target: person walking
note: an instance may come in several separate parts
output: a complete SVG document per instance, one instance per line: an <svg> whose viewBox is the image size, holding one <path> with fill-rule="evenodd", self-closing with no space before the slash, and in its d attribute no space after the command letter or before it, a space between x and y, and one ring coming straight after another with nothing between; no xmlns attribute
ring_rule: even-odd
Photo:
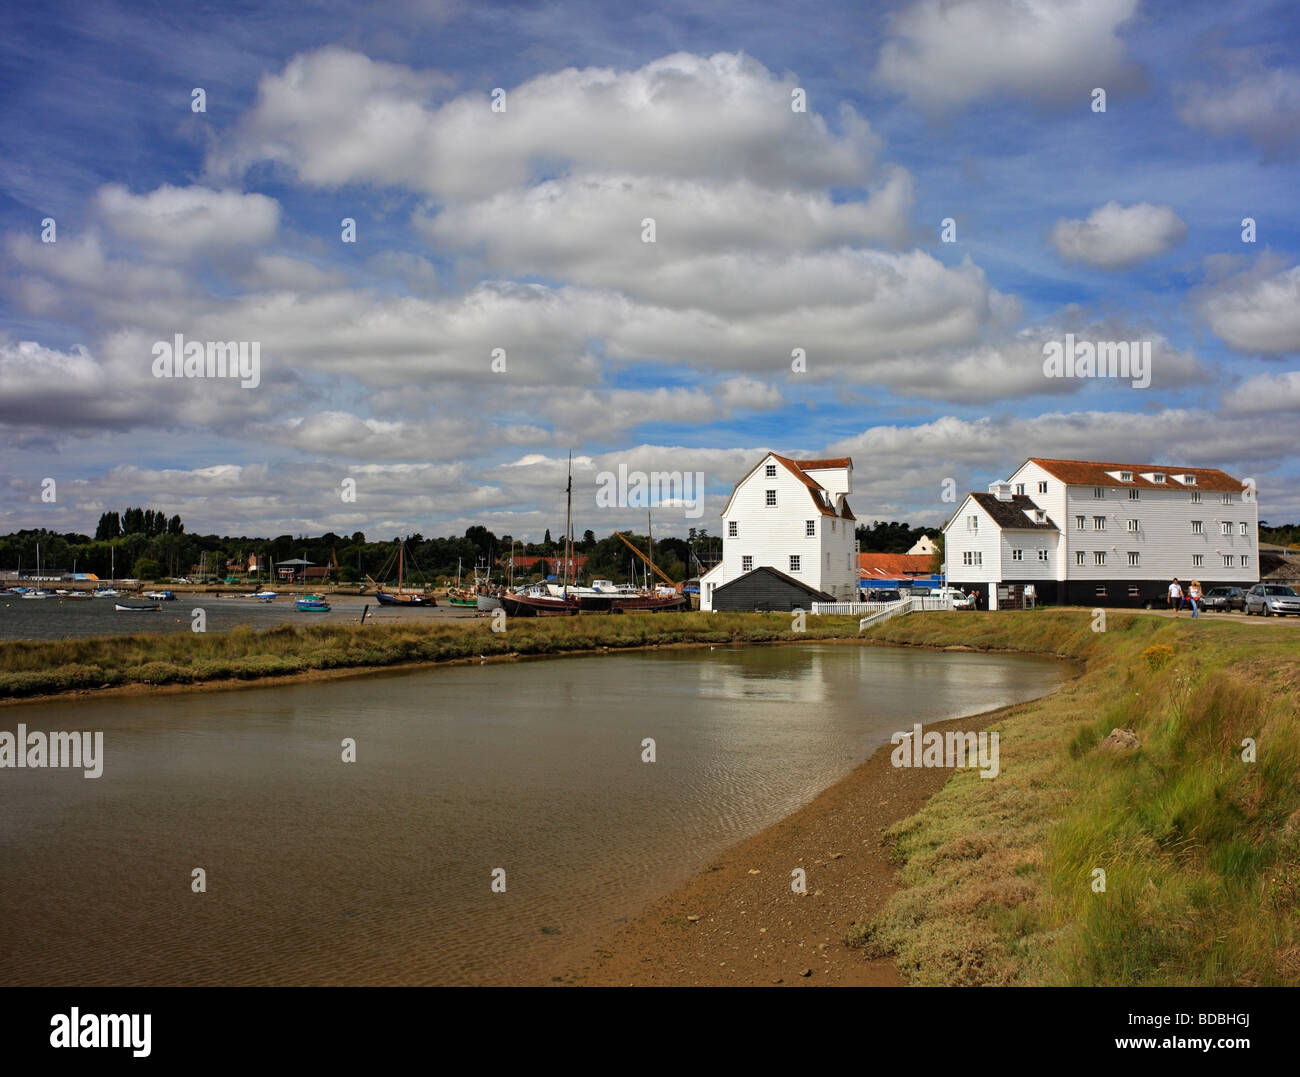
<svg viewBox="0 0 1300 1077"><path fill-rule="evenodd" d="M1202 594L1201 587L1198 580L1192 580L1188 589L1188 600L1192 609L1192 618L1197 618Z"/></svg>
<svg viewBox="0 0 1300 1077"><path fill-rule="evenodd" d="M1178 616L1183 600L1183 591L1181 586L1177 577L1174 577L1168 589L1167 604L1172 607L1175 620Z"/></svg>

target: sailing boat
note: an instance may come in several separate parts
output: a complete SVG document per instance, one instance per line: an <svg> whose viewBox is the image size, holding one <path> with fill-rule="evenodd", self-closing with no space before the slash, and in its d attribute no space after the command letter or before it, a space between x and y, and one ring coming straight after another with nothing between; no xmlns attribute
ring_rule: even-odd
<svg viewBox="0 0 1300 1077"><path fill-rule="evenodd" d="M110 546L111 562L111 582L107 584L101 582L95 589L93 593L93 597L98 598L115 598L120 596L120 592L115 587L115 547Z"/></svg>
<svg viewBox="0 0 1300 1077"><path fill-rule="evenodd" d="M28 591L22 595L22 599L46 599L51 597L51 592L41 586L40 553L39 543L37 543L36 548L37 567L36 574L36 579L37 585L35 589Z"/></svg>
<svg viewBox="0 0 1300 1077"><path fill-rule="evenodd" d="M477 594L475 590L461 587L461 568L462 560L458 558L456 585L448 588L448 596L449 602L452 606L477 608Z"/></svg>
<svg viewBox="0 0 1300 1077"><path fill-rule="evenodd" d="M484 612L502 608L501 600L498 596L498 590L493 588L491 581L491 569L488 560L481 560L482 572L476 565L475 578L476 605L479 612Z"/></svg>
<svg viewBox="0 0 1300 1077"><path fill-rule="evenodd" d="M376 587L376 598L380 604L407 608L436 606L436 601L432 596L421 593L405 593L403 589L405 540L400 540L398 551L398 576L397 589L394 593L385 591L382 584L377 583L371 577L367 576Z"/></svg>
<svg viewBox="0 0 1300 1077"><path fill-rule="evenodd" d="M578 599L571 593L572 586L571 579L573 562L572 515L572 473L570 452L567 492L565 559L564 584L556 589L560 594L554 594L543 585L532 586L523 594L502 593L501 598L502 605L508 616L577 615L580 610Z"/></svg>

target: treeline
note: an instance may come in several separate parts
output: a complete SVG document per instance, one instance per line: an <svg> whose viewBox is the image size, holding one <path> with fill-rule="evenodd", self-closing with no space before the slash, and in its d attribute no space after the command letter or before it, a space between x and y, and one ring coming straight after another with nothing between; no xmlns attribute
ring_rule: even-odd
<svg viewBox="0 0 1300 1077"><path fill-rule="evenodd" d="M1260 521L1259 528L1259 541L1263 543L1284 545L1295 549L1300 549L1300 523L1272 526L1264 521Z"/></svg>
<svg viewBox="0 0 1300 1077"><path fill-rule="evenodd" d="M942 548L942 534L939 529L932 527L915 527L903 522L875 520L870 527L860 523L856 529L856 537L859 543L860 553L907 553L922 536L928 536Z"/></svg>
<svg viewBox="0 0 1300 1077"><path fill-rule="evenodd" d="M76 533L56 533L45 529L27 530L0 537L0 570L35 571L39 544L42 574L92 573L104 579L129 577L150 580L186 577L196 580L269 579L272 564L300 558L331 569L330 578L349 583L396 578L398 537L370 542L362 531L347 536L330 532L317 536L237 537L186 533L182 519L150 510L130 509L123 513L104 513L93 537ZM470 578L479 563L490 564L499 579L511 554L512 538L475 525L460 536L425 538L421 533L406 537L405 577L413 583L442 583L455 577L459 563L462 578ZM687 539L655 537L655 562L676 581L714 564L721 557L721 538L692 527ZM635 561L635 574L639 579L644 565L613 535L599 540L589 529L575 543L575 552L588 558L584 573L623 582L631 577L630 560ZM559 570L564 543L547 532L542 542L513 542L515 556L542 557L545 562L515 573L521 579ZM643 551L647 549L646 535L627 535ZM258 572L249 574L250 559L257 558Z"/></svg>

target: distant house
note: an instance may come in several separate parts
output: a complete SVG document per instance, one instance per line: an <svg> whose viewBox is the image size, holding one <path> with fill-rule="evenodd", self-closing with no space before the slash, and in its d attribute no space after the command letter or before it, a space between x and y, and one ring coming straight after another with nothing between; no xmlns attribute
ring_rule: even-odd
<svg viewBox="0 0 1300 1077"><path fill-rule="evenodd" d="M923 534L911 548L907 551L908 555L931 557L939 551L939 545L929 536Z"/></svg>
<svg viewBox="0 0 1300 1077"><path fill-rule="evenodd" d="M772 604L787 601L773 590L789 586L784 581L792 581L802 589L802 601L850 601L856 597L855 518L846 499L852 491L852 459L795 460L769 452L736 484L723 510L723 559L701 577L701 610L754 608L791 608ZM762 568L774 570L738 588L731 585ZM714 596L727 589L724 606L714 606Z"/></svg>
<svg viewBox="0 0 1300 1077"><path fill-rule="evenodd" d="M515 556L513 560L515 571L527 574L535 571L539 563L545 561L551 574L564 575L567 566L572 570L572 579L582 575L587 559L586 555L575 554L571 559L567 559L561 554L553 556L539 555ZM509 566L509 558L502 563Z"/></svg>
<svg viewBox="0 0 1300 1077"><path fill-rule="evenodd" d="M1218 469L1030 458L1007 479L990 483L987 493L970 493L944 528L947 578L952 585L980 590L990 609L1021 606L1030 596L1038 603L1108 606L1164 605L1170 579L1199 580L1203 587L1253 584L1259 580L1258 505L1250 486Z"/></svg>
<svg viewBox="0 0 1300 1077"><path fill-rule="evenodd" d="M931 568L934 559L931 555L863 553L858 555L859 579L859 589L865 591L874 588L890 588L913 581L922 582L928 586L933 582Z"/></svg>

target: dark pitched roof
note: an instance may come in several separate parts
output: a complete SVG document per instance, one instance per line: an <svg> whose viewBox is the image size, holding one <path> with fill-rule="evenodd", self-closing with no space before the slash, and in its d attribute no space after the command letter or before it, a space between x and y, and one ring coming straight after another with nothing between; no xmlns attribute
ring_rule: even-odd
<svg viewBox="0 0 1300 1077"><path fill-rule="evenodd" d="M1000 529L1027 529L1058 530L1057 526L1045 515L1043 524L1035 522L1032 515L1039 507L1026 495L1013 495L1010 501L1001 501L992 493L971 493L970 497L990 515Z"/></svg>
<svg viewBox="0 0 1300 1077"><path fill-rule="evenodd" d="M715 588L714 594L736 585L750 578L759 573L766 573L805 592L816 601L835 602L835 597L825 592L820 591L801 581L771 566L761 565L731 581Z"/></svg>

